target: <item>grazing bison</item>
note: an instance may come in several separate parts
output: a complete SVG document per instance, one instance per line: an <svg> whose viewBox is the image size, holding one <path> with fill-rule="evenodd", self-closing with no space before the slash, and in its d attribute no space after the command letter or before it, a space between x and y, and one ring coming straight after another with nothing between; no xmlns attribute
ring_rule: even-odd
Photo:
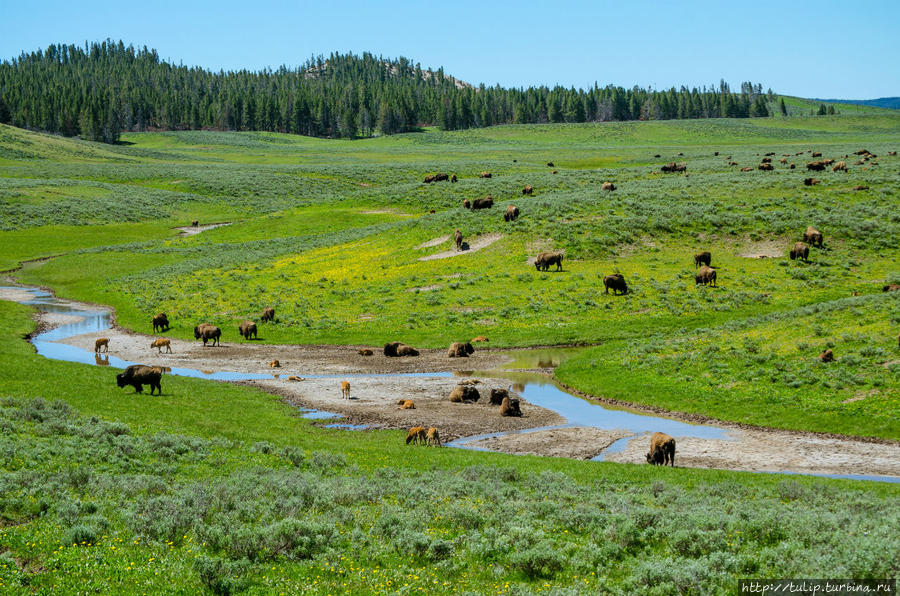
<svg viewBox="0 0 900 596"><path fill-rule="evenodd" d="M433 175L427 175L424 179L424 183L429 184L435 181L435 176Z"/></svg>
<svg viewBox="0 0 900 596"><path fill-rule="evenodd" d="M765 156L774 156L775 154L775 152L768 152L770 153L766 153Z"/></svg>
<svg viewBox="0 0 900 596"><path fill-rule="evenodd" d="M209 324L201 324L194 327L194 333L195 339L202 339L204 347L206 347L208 341L212 340L214 346L220 345L221 330L216 326Z"/></svg>
<svg viewBox="0 0 900 596"><path fill-rule="evenodd" d="M368 349L366 348L364 349L359 349L358 348L357 353L362 356L372 356L374 353L372 349Z"/></svg>
<svg viewBox="0 0 900 596"><path fill-rule="evenodd" d="M791 163L789 167L790 169L794 169L796 168L796 164L792 163Z"/></svg>
<svg viewBox="0 0 900 596"><path fill-rule="evenodd" d="M492 174L491 173L486 171L482 171L479 175L480 178L492 178Z"/></svg>
<svg viewBox="0 0 900 596"><path fill-rule="evenodd" d="M751 167L744 167L739 171L744 172L749 172L753 171L753 168Z"/></svg>
<svg viewBox="0 0 900 596"><path fill-rule="evenodd" d="M398 405L400 405L402 410L403 409L416 409L415 406L414 402L411 400L406 399L402 399L398 401Z"/></svg>
<svg viewBox="0 0 900 596"><path fill-rule="evenodd" d="M846 161L840 161L835 164L834 165L832 169L833 172L842 171L847 171Z"/></svg>
<svg viewBox="0 0 900 596"><path fill-rule="evenodd" d="M275 312L274 308L266 307L263 312L261 316L261 322L274 322Z"/></svg>
<svg viewBox="0 0 900 596"><path fill-rule="evenodd" d="M450 178L451 183L455 183L459 180L458 179L456 174L452 174Z"/></svg>
<svg viewBox="0 0 900 596"><path fill-rule="evenodd" d="M522 192L523 195L532 195L533 193L533 189L532 185L528 184L523 187Z"/></svg>
<svg viewBox="0 0 900 596"><path fill-rule="evenodd" d="M896 284L889 284L882 287L883 292L885 292L900 291L900 285Z"/></svg>
<svg viewBox="0 0 900 596"><path fill-rule="evenodd" d="M817 179L813 178L805 178L804 181L804 185L809 186L818 185L821 181Z"/></svg>
<svg viewBox="0 0 900 596"><path fill-rule="evenodd" d="M563 253L557 252L542 252L536 257L535 262L536 269L539 271L547 271L551 265L556 264L557 268L556 271L562 271L562 265Z"/></svg>
<svg viewBox="0 0 900 596"><path fill-rule="evenodd" d="M449 179L449 175L445 173L439 173L434 175L434 182L444 181L448 181Z"/></svg>
<svg viewBox="0 0 900 596"><path fill-rule="evenodd" d="M423 427L412 427L408 432L406 440L406 444L409 445L410 443L417 444L421 443L425 443L427 435L427 430Z"/></svg>
<svg viewBox="0 0 900 596"><path fill-rule="evenodd" d="M817 358L822 362L834 362L834 357L833 353L831 349L825 349Z"/></svg>
<svg viewBox="0 0 900 596"><path fill-rule="evenodd" d="M454 234L454 238L456 250L460 252L462 245L463 241L463 237L459 229L457 229Z"/></svg>
<svg viewBox="0 0 900 596"><path fill-rule="evenodd" d="M149 384L151 388L151 396L156 389L161 396L161 382L162 370L157 367L151 367L144 365L132 365L116 376L118 387L122 388L129 384L135 388L136 393L142 393L144 384Z"/></svg>
<svg viewBox="0 0 900 596"><path fill-rule="evenodd" d="M460 357L467 357L475 351L470 342L454 342L449 347L447 355L449 358Z"/></svg>
<svg viewBox="0 0 900 596"><path fill-rule="evenodd" d="M771 163L771 161L772 161L770 157L764 157L761 161L761 163Z"/></svg>
<svg viewBox="0 0 900 596"><path fill-rule="evenodd" d="M822 163L827 166L830 165L832 165L835 161L836 160L830 158L828 159L822 160Z"/></svg>
<svg viewBox="0 0 900 596"><path fill-rule="evenodd" d="M858 185L854 187L853 190L856 191L868 190L869 187L865 185Z"/></svg>
<svg viewBox="0 0 900 596"><path fill-rule="evenodd" d="M669 464L674 467L676 444L674 438L664 433L656 432L651 437L650 451L646 455L647 462L656 465L664 465Z"/></svg>
<svg viewBox="0 0 900 596"><path fill-rule="evenodd" d="M711 263L711 253L708 251L704 251L694 255L695 267L699 267L700 265L704 265L709 266Z"/></svg>
<svg viewBox="0 0 900 596"><path fill-rule="evenodd" d="M821 157L822 155L822 153L820 152L813 152L812 155L812 157Z"/></svg>
<svg viewBox="0 0 900 596"><path fill-rule="evenodd" d="M449 401L455 403L463 403L476 402L480 399L480 395L477 389L470 385L457 385L452 391L449 397Z"/></svg>
<svg viewBox="0 0 900 596"><path fill-rule="evenodd" d="M766 171L770 171L774 170L774 168L771 163L761 163L758 167L759 170Z"/></svg>
<svg viewBox="0 0 900 596"><path fill-rule="evenodd" d="M199 221L197 220L193 220L191 224L192 227L198 227L199 225Z"/></svg>
<svg viewBox="0 0 900 596"><path fill-rule="evenodd" d="M341 386L342 398L350 400L350 385L348 381L342 381Z"/></svg>
<svg viewBox="0 0 900 596"><path fill-rule="evenodd" d="M495 405L497 406L501 405L504 399L508 399L509 395L508 390L504 389L491 389L490 395L490 399L489 404L493 406Z"/></svg>
<svg viewBox="0 0 900 596"><path fill-rule="evenodd" d="M305 380L302 378L294 375L290 375L287 380L290 381L295 382L299 382Z"/></svg>
<svg viewBox="0 0 900 596"><path fill-rule="evenodd" d="M809 246L802 242L796 242L790 251L789 256L792 261L798 258L808 262Z"/></svg>
<svg viewBox="0 0 900 596"><path fill-rule="evenodd" d="M717 273L715 269L709 266L705 265L700 268L695 276L695 285L701 285L699 284L716 286Z"/></svg>
<svg viewBox="0 0 900 596"><path fill-rule="evenodd" d="M489 195L481 199L475 199L472 203L472 210L483 209L487 209L492 208L493 204L493 198Z"/></svg>
<svg viewBox="0 0 900 596"><path fill-rule="evenodd" d="M383 349L385 356L393 357L414 356L418 356L419 352L413 348L401 342L389 342L391 343L386 343Z"/></svg>
<svg viewBox="0 0 900 596"><path fill-rule="evenodd" d="M153 332L155 333L159 330L166 331L170 328L168 319L165 313L160 313L153 317L152 320Z"/></svg>
<svg viewBox="0 0 900 596"><path fill-rule="evenodd" d="M823 244L823 236L821 232L809 225L804 233L803 238L804 242L806 242L819 248L822 248Z"/></svg>
<svg viewBox="0 0 900 596"><path fill-rule="evenodd" d="M554 163L552 162L547 162L547 166L550 167L555 167Z"/></svg>
<svg viewBox="0 0 900 596"><path fill-rule="evenodd" d="M787 164L787 160L786 158L782 158L778 161L782 164Z"/></svg>
<svg viewBox="0 0 900 596"><path fill-rule="evenodd" d="M471 208L471 204L469 200L470 199L464 199L463 203L463 207L466 209L470 209Z"/></svg>
<svg viewBox="0 0 900 596"><path fill-rule="evenodd" d="M429 427L426 433L425 444L433 446L440 447L442 446L438 430L434 427Z"/></svg>
<svg viewBox="0 0 900 596"><path fill-rule="evenodd" d="M522 413L520 409L520 403L518 399L506 397L501 401L500 412L500 416L517 417L521 417Z"/></svg>
<svg viewBox="0 0 900 596"><path fill-rule="evenodd" d="M257 325L253 322L249 320L245 320L239 324L239 334L244 337L245 340L249 340L252 334L254 339L257 339Z"/></svg>
<svg viewBox="0 0 900 596"><path fill-rule="evenodd" d="M623 295L628 293L627 284L622 274L618 273L613 273L615 274L608 275L603 278L603 283L605 287L605 293L608 294L611 288L613 291L614 295L620 293Z"/></svg>
<svg viewBox="0 0 900 596"><path fill-rule="evenodd" d="M504 221L509 222L514 221L518 218L519 214L519 210L517 206L511 204L507 206L506 211L504 215Z"/></svg>
<svg viewBox="0 0 900 596"><path fill-rule="evenodd" d="M821 161L811 162L806 164L808 171L824 171L826 164Z"/></svg>
<svg viewBox="0 0 900 596"><path fill-rule="evenodd" d="M604 191L615 191L617 187L612 183L610 182L603 182L601 186L601 190Z"/></svg>
<svg viewBox="0 0 900 596"><path fill-rule="evenodd" d="M677 172L682 172L686 171L686 164L676 164L675 162L671 162L664 165L660 168L662 172L666 173Z"/></svg>
<svg viewBox="0 0 900 596"><path fill-rule="evenodd" d="M108 348L109 338L99 338L95 340L95 353L101 352L101 348L104 348L103 352L108 352Z"/></svg>
<svg viewBox="0 0 900 596"><path fill-rule="evenodd" d="M167 348L167 353L172 353L170 342L169 338L158 338L151 343L150 348L158 348L158 353L161 353L163 347Z"/></svg>
<svg viewBox="0 0 900 596"><path fill-rule="evenodd" d="M555 175L556 173L557 175L558 171L554 169L551 173Z"/></svg>
<svg viewBox="0 0 900 596"><path fill-rule="evenodd" d="M729 164L727 165L732 166L737 166L738 164L737 162L731 161L727 163Z"/></svg>
<svg viewBox="0 0 900 596"><path fill-rule="evenodd" d="M888 155L891 156L895 156L897 155L897 151L888 151Z"/></svg>

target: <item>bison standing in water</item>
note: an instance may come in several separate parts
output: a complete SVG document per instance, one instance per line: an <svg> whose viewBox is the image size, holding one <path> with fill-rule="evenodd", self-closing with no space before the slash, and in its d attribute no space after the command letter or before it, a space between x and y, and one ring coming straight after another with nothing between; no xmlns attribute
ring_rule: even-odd
<svg viewBox="0 0 900 596"><path fill-rule="evenodd" d="M212 340L214 346L220 345L219 338L220 340L221 330L217 327L210 324L202 324L194 327L194 333L195 339L202 339L204 347L206 346L208 341Z"/></svg>
<svg viewBox="0 0 900 596"><path fill-rule="evenodd" d="M664 465L669 464L674 468L674 462L676 446L674 438L664 433L656 432L651 437L650 451L646 455L647 462L656 465Z"/></svg>
<svg viewBox="0 0 900 596"><path fill-rule="evenodd" d="M151 388L151 396L156 389L161 396L161 378L162 372L160 368L143 365L132 365L116 376L117 384L120 388L130 385L135 388L136 393L142 393L144 384L149 384Z"/></svg>
<svg viewBox="0 0 900 596"><path fill-rule="evenodd" d="M627 294L627 284L622 274L617 273L603 277L603 283L605 287L605 293L608 294L610 289L613 289L614 296L616 293Z"/></svg>

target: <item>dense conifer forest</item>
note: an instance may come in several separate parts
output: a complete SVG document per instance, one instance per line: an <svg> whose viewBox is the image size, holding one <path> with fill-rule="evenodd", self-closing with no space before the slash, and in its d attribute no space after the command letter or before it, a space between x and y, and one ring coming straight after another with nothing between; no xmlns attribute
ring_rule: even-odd
<svg viewBox="0 0 900 596"><path fill-rule="evenodd" d="M107 40L82 46L54 45L0 63L0 123L112 143L125 131L214 129L284 132L311 136L352 138L412 131L421 126L436 125L445 131L512 123L575 122L768 116L776 96L758 84L742 83L740 92L732 91L724 81L712 87L659 90L595 85L588 89L553 87L508 88L469 85L438 70L425 69L405 58L387 59L367 53L313 57L297 68L283 66L275 70L217 72L163 61L155 50Z"/></svg>

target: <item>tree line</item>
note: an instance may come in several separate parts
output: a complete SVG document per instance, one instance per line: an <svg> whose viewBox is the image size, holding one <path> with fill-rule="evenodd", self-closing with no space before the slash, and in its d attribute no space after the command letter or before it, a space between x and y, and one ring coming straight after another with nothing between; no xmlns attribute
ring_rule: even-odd
<svg viewBox="0 0 900 596"><path fill-rule="evenodd" d="M334 54L310 58L300 67L258 71L218 71L173 64L160 59L156 51L109 40L83 45L56 45L0 63L0 123L114 144L122 131L215 129L269 131L324 137L352 138L413 131L422 126L436 125L445 131L514 123L579 122L767 116L775 95L758 84L743 83L739 92L732 91L724 81L712 87L659 90L595 85L588 89L549 87L508 88L468 85L445 74L442 69L426 70L405 58L387 59L369 54Z"/></svg>

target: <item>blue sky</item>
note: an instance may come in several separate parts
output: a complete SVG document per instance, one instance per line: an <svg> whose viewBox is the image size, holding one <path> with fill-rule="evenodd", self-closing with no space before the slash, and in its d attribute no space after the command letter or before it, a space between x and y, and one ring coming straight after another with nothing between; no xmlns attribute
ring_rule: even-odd
<svg viewBox="0 0 900 596"><path fill-rule="evenodd" d="M406 56L425 67L444 67L445 72L472 83L506 86L556 85L586 87L594 83L661 88L718 84L721 78L736 87L747 79L784 94L808 97L861 99L900 95L900 0L741 2L687 1L683 2L535 0L497 2L464 0L435 2L293 1L128 2L53 0L31 2L0 0L0 60L57 43L82 43L110 38L157 49L162 58L215 70L256 69L300 64L312 55L333 52L370 52L388 57Z"/></svg>

